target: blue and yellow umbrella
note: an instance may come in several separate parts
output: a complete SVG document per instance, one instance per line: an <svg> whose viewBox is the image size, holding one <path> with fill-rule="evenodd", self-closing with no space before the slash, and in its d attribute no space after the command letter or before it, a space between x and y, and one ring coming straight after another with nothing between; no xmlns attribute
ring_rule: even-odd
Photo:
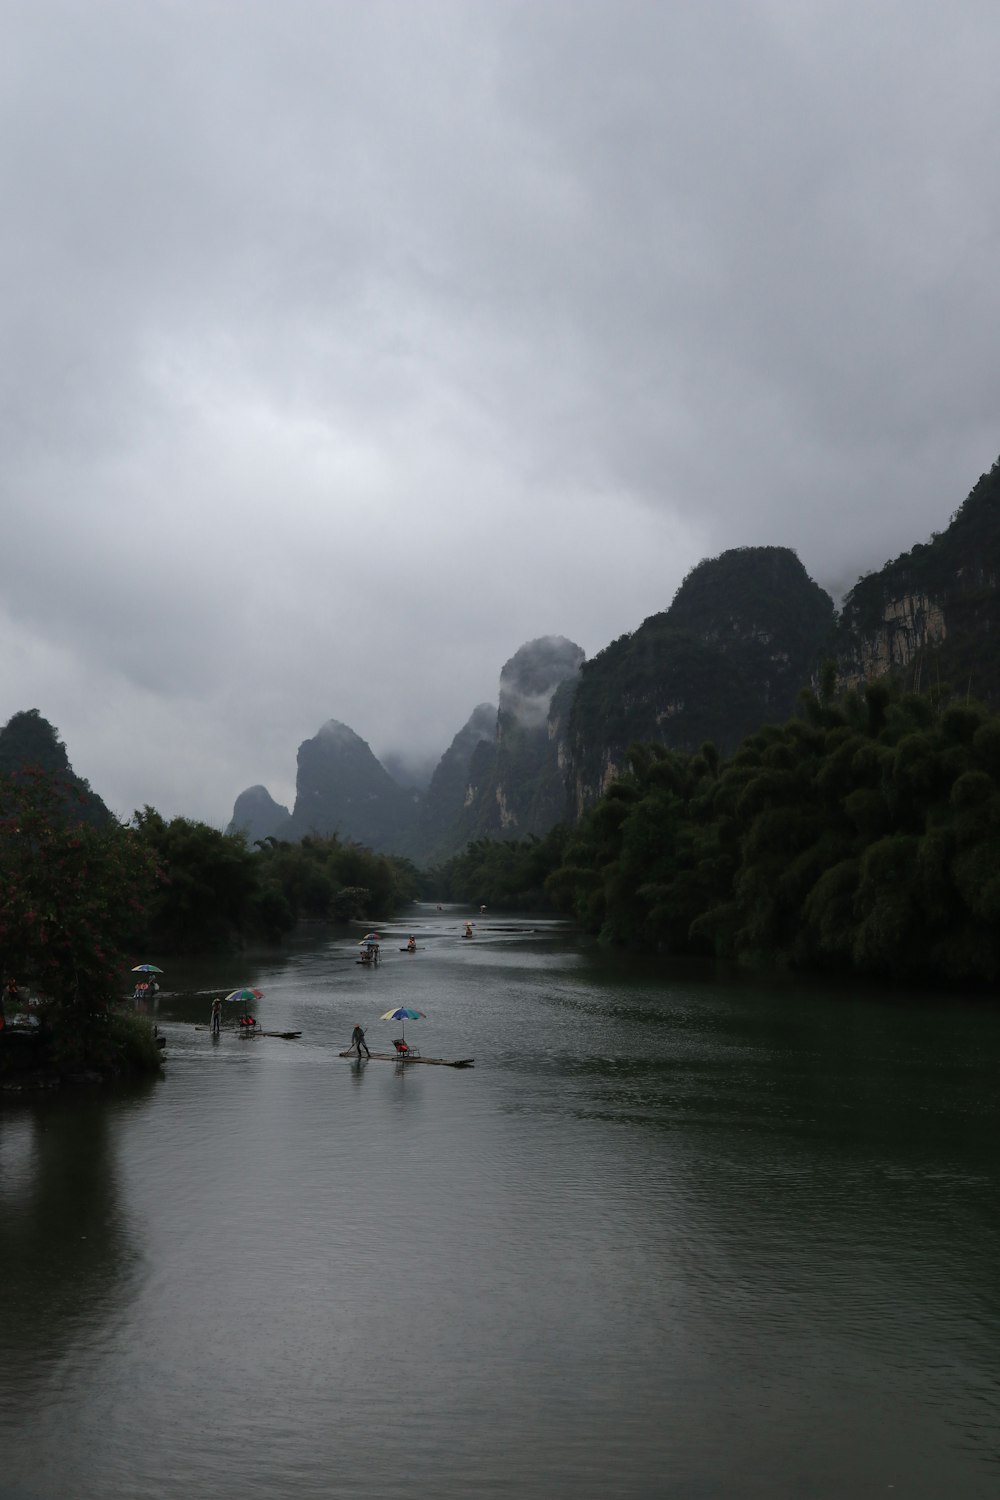
<svg viewBox="0 0 1000 1500"><path fill-rule="evenodd" d="M405 1040L405 1020L426 1019L425 1013L415 1009L403 1007L399 1007L382 1014L381 1019L401 1021L402 1025L403 1036Z"/></svg>

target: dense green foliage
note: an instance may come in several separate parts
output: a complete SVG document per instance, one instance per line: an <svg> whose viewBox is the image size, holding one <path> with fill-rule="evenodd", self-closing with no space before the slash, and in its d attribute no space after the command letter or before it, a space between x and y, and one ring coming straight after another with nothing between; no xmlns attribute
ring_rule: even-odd
<svg viewBox="0 0 1000 1500"><path fill-rule="evenodd" d="M689 631L676 629L668 612L648 618L637 632L620 637L585 665L572 709L571 725L574 742L574 766L590 785L599 780L601 761L606 752L622 751L632 742L668 740L676 748L694 749L706 736L726 739L734 745L761 722L761 705L741 672L739 663Z"/></svg>
<svg viewBox="0 0 1000 1500"><path fill-rule="evenodd" d="M787 547L747 546L729 549L715 558L703 560L685 576L668 610L672 626L736 648L741 653L778 641L793 659L811 661L834 623L833 601L807 574L796 553ZM768 672L768 652L759 652L754 664Z"/></svg>
<svg viewBox="0 0 1000 1500"><path fill-rule="evenodd" d="M225 946L257 935L256 908L259 883L255 860L242 837L227 835L205 824L179 817L168 821L148 806L134 816L137 833L154 858L158 874L156 890L149 909L146 927L138 946L151 952L195 951Z"/></svg>
<svg viewBox="0 0 1000 1500"><path fill-rule="evenodd" d="M560 824L542 839L532 835L523 840L505 841L482 838L469 843L465 850L429 872L422 882L421 893L426 899L455 901L477 906L483 904L494 910L540 910L552 907L552 899L546 892L546 880L560 863L567 836L567 830Z"/></svg>
<svg viewBox="0 0 1000 1500"><path fill-rule="evenodd" d="M67 813L67 790L60 778L38 770L0 775L0 964L4 977L27 977L45 995L60 1005L102 1009L118 994L124 957L153 882L153 864L148 850L135 832L113 821L98 826L78 821Z"/></svg>
<svg viewBox="0 0 1000 1500"><path fill-rule="evenodd" d="M631 747L628 772L583 819L566 843L563 862L547 883L554 900L605 941L876 976L973 983L993 982L1000 973L1000 722L975 704L945 707L880 682L833 703L827 678L822 698L804 694L802 717L757 731L725 762L710 743L691 755L652 745Z"/></svg>
<svg viewBox="0 0 1000 1500"><path fill-rule="evenodd" d="M249 848L242 834L225 834L205 824L182 818L167 821L148 806L134 818L138 835L155 858L159 879L141 941L143 948L160 953L203 950L280 939L303 917L345 921L353 917L370 918L398 907L416 895L417 876L413 866L400 857L379 855L335 837L307 837L298 844L269 838Z"/></svg>
<svg viewBox="0 0 1000 1500"><path fill-rule="evenodd" d="M60 1074L84 1071L102 1073L157 1069L160 1060L149 1025L144 1019L115 1017L110 1008L120 992L127 950L153 884L154 868L150 853L136 832L106 818L96 823L82 820L74 798L86 807L85 794L69 785L59 770L17 770L0 776L0 979L19 981L22 1002L30 991L42 1001L31 1017L38 1022L34 1052L41 1066ZM0 1069L6 1066L11 1035L4 1029Z"/></svg>
<svg viewBox="0 0 1000 1500"><path fill-rule="evenodd" d="M279 897L286 902L294 922L303 917L345 921L355 918L368 920L379 918L416 898L420 878L414 865L402 856L377 854L356 844L340 841L336 836L322 837L307 836L298 844L269 839L258 845L262 901L275 901Z"/></svg>

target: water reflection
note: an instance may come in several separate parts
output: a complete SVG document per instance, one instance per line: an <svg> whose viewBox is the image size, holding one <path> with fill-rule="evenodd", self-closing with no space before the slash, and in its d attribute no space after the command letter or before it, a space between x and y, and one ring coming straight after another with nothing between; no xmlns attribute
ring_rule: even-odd
<svg viewBox="0 0 1000 1500"><path fill-rule="evenodd" d="M17 1370L18 1380L5 1395L6 1406L38 1402L65 1361L99 1335L110 1319L126 1304L139 1255L138 1237L123 1199L113 1144L114 1119L119 1110L134 1108L150 1097L150 1088L129 1093L127 1102L109 1102L106 1098L72 1095L4 1103L0 1117L0 1263L3 1267L2 1351L4 1368Z"/></svg>

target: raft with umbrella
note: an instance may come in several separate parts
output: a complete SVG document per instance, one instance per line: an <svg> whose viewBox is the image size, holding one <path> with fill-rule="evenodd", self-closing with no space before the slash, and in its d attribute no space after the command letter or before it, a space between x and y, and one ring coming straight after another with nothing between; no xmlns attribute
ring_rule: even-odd
<svg viewBox="0 0 1000 1500"><path fill-rule="evenodd" d="M426 1019L426 1014L410 1007L399 1007L383 1014L379 1019L400 1021L403 1034L399 1039L394 1040L393 1045L396 1050L392 1053L368 1052L369 1060L381 1060L405 1063L448 1066L462 1068L474 1066L474 1058L458 1059L426 1058L413 1050L405 1041L405 1020ZM341 1058L360 1057L358 1048L353 1046L340 1052Z"/></svg>
<svg viewBox="0 0 1000 1500"><path fill-rule="evenodd" d="M239 1034L244 1035L254 1034L257 1029L257 1023L255 1017L249 1013L249 1004L253 1001L263 998L263 992L253 986L245 986L231 992L225 996L225 1003L241 1003L243 1007L243 1013L238 1020Z"/></svg>
<svg viewBox="0 0 1000 1500"><path fill-rule="evenodd" d="M140 1000L155 996L160 987L154 976L164 973L160 967L150 963L142 963L132 967L131 972L137 976L132 996L136 1000Z"/></svg>
<svg viewBox="0 0 1000 1500"><path fill-rule="evenodd" d="M364 949L361 956L356 962L360 964L372 966L378 965L380 961L380 947L381 939L379 933L373 930L368 932L359 942L358 946Z"/></svg>

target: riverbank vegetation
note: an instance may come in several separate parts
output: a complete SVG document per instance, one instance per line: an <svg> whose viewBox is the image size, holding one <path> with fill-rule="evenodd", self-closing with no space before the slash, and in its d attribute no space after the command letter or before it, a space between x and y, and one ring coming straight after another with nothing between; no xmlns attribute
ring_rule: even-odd
<svg viewBox="0 0 1000 1500"><path fill-rule="evenodd" d="M982 985L1000 976L1000 720L973 703L942 705L880 681L834 702L829 673L822 693L803 695L801 716L750 735L727 761L708 743L696 754L677 753L655 745L632 746L626 772L574 829L547 886L560 908L607 943L884 978Z"/></svg>
<svg viewBox="0 0 1000 1500"><path fill-rule="evenodd" d="M560 863L570 833L560 824L543 838L532 836L522 840L500 841L484 838L469 843L465 850L429 871L421 880L421 895L429 900L461 902L477 906L485 903L491 910L534 911L553 909L553 899L546 889L547 878Z"/></svg>
<svg viewBox="0 0 1000 1500"><path fill-rule="evenodd" d="M50 771L16 769L0 775L0 974L5 988L6 1014L0 1051L0 1072L43 1072L58 1078L83 1073L103 1076L158 1067L159 1056L149 1024L136 1017L118 1017L113 1014L128 945L156 879L152 854L135 831L110 819L93 822L87 799ZM26 1004L29 988L41 1001L29 1010Z"/></svg>
<svg viewBox="0 0 1000 1500"><path fill-rule="evenodd" d="M179 817L168 821L149 806L135 815L135 831L155 862L157 881L136 946L160 953L194 952L281 940L304 918L343 921L381 917L416 897L419 877L414 866L401 857L380 855L335 837L306 836L297 844L269 838L249 848L242 834L225 834L207 825Z"/></svg>
<svg viewBox="0 0 1000 1500"><path fill-rule="evenodd" d="M6 1026L0 1026L0 1072L22 1078L100 1077L159 1068L161 1058L153 1030L145 1019L120 1008L125 979L137 953L160 957L279 940L306 917L336 922L384 915L412 901L418 893L418 871L404 859L380 855L334 838L306 838L296 845L270 839L250 849L241 835L231 836L183 817L167 820L148 806L128 826L109 817L95 822L86 795L48 768L19 768L0 774L0 981L6 991Z"/></svg>

